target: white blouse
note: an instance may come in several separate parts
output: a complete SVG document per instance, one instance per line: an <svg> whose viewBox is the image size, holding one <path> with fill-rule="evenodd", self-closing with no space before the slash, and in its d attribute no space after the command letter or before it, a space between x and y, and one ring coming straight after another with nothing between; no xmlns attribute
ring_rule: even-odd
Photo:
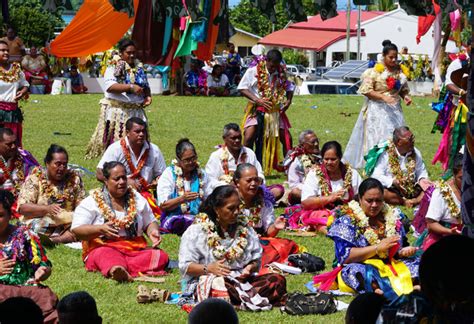
<svg viewBox="0 0 474 324"><path fill-rule="evenodd" d="M115 66L108 66L104 75L104 82L105 94L105 98L115 100L126 103L134 103L139 104L143 103L144 99L144 95L136 95L138 94L124 92L120 93L115 93L107 91L111 86L118 83L117 79L114 75Z"/></svg>
<svg viewBox="0 0 474 324"><path fill-rule="evenodd" d="M26 81L24 73L21 70L19 73L19 80L15 82L11 83L6 82L2 80L0 80L0 102L15 102L15 98L18 91L23 87L29 87L29 83Z"/></svg>
<svg viewBox="0 0 474 324"><path fill-rule="evenodd" d="M190 280L192 276L187 275L188 267L192 263L207 265L217 261L207 243L208 237L207 233L203 229L200 223L189 226L181 238L179 253L179 267L181 275L186 280ZM254 260L260 260L262 255L262 248L260 244L259 239L256 233L252 228L248 228L248 233L247 237L248 243L245 249L243 256L229 265L232 271L230 275L236 277L241 274L244 267ZM226 247L230 247L234 241L234 239L221 239L221 244Z"/></svg>
<svg viewBox="0 0 474 324"><path fill-rule="evenodd" d="M316 174L315 170L311 170L307 175L305 180L303 184L301 199L303 201L313 196L320 197L321 195L320 179ZM352 187L354 195L358 193L358 189L362 179L356 169L351 168L352 176ZM336 181L330 181L331 183L332 192L340 190L344 188L344 179L340 179ZM347 191L343 198L345 200L349 199L349 195Z"/></svg>
<svg viewBox="0 0 474 324"><path fill-rule="evenodd" d="M93 197L89 196L81 202L74 212L71 228L72 230L82 225L101 225L105 223L105 220L100 211ZM134 191L137 213L136 219L137 223L137 236L142 236L146 229L151 223L156 222L156 220L150 207L146 199L141 196L138 192ZM125 212L115 211L117 219L123 219L125 216ZM125 238L127 235L125 229L120 229L118 235Z"/></svg>
<svg viewBox="0 0 474 324"><path fill-rule="evenodd" d="M452 224L459 224L460 220L452 216L450 211L448 205L443 197L443 196L438 188L433 191L429 207L425 217L429 219L433 220L437 222L443 221ZM455 194L450 189L450 193L454 201L461 211L461 205Z"/></svg>

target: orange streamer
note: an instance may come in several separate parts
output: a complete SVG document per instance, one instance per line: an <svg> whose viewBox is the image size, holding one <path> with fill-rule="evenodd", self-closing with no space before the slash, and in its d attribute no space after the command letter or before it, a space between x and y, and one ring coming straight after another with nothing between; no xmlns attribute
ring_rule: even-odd
<svg viewBox="0 0 474 324"><path fill-rule="evenodd" d="M219 29L219 25L214 25L213 22L214 17L216 17L220 9L220 1L212 1L212 5L210 18L208 26L208 30L207 39L205 43L198 43L198 48L194 53L199 59L204 61L209 60L212 58L213 51L216 44Z"/></svg>
<svg viewBox="0 0 474 324"><path fill-rule="evenodd" d="M134 22L134 17L129 18L127 14L115 11L108 0L85 0L83 4L71 22L66 28L51 44L51 53L58 57L74 57L85 56L110 49L121 39ZM139 0L134 0L135 14L137 10Z"/></svg>

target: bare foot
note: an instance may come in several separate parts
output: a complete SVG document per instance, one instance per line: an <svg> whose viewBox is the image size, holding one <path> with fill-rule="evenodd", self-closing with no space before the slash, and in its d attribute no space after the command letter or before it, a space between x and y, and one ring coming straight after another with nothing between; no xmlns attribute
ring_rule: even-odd
<svg viewBox="0 0 474 324"><path fill-rule="evenodd" d="M111 268L109 273L111 278L119 282L129 282L133 280L132 278L125 268L121 266L116 266Z"/></svg>
<svg viewBox="0 0 474 324"><path fill-rule="evenodd" d="M380 288L378 288L374 290L374 293L381 295L385 294L384 293Z"/></svg>

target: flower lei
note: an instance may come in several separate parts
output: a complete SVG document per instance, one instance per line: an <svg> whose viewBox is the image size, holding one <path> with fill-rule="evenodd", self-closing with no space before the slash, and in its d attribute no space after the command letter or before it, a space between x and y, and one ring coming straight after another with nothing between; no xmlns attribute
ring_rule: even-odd
<svg viewBox="0 0 474 324"><path fill-rule="evenodd" d="M137 216L137 213L135 197L135 191L130 187L128 187L128 197L127 206L128 206L126 210L127 214L123 219L117 219L114 212L111 208L105 201L103 190L99 188L92 191L91 195L95 201L101 214L106 222L112 222L113 226L121 229L128 228L133 225Z"/></svg>
<svg viewBox="0 0 474 324"><path fill-rule="evenodd" d="M15 62L12 62L9 70L3 70L5 69L0 70L0 80L5 82L8 83L13 83L19 80L20 76L21 68L19 63Z"/></svg>
<svg viewBox="0 0 474 324"><path fill-rule="evenodd" d="M242 211L246 209L249 210L249 214L250 215L246 216L243 214L241 214L247 218L249 226L253 227L260 223L261 217L260 215L262 207L262 203L257 203L257 205L253 207L247 208L244 201L241 200L241 203L238 210Z"/></svg>
<svg viewBox="0 0 474 324"><path fill-rule="evenodd" d="M124 138L120 139L120 144L128 165L130 170L132 173L130 177L133 179L138 178L139 181L143 190L147 190L149 185L145 179L140 175L141 171L145 164L148 158L149 153L149 149L146 149L145 151L138 162L136 169L132 161L130 151L126 144L126 142Z"/></svg>
<svg viewBox="0 0 474 324"><path fill-rule="evenodd" d="M330 183L330 179L327 178L323 172L320 165L315 165L314 167L316 175L320 178L319 184L321 189L321 192L322 196L329 196L332 191L330 188L331 184ZM345 178L344 176L343 189L347 192L349 192L352 186L352 171L350 166L347 162L345 165L346 171Z"/></svg>
<svg viewBox="0 0 474 324"><path fill-rule="evenodd" d="M300 156L299 159L305 171L305 172L311 168L312 168L315 163L313 158L311 158L315 155L313 155L304 154Z"/></svg>
<svg viewBox="0 0 474 324"><path fill-rule="evenodd" d="M380 74L381 79L385 81L388 89L391 90L395 89L396 91L400 90L401 86L407 81L407 77L403 72L401 69L397 69L397 71L395 72L391 72L386 69L385 65L381 63L376 63L373 70Z"/></svg>
<svg viewBox="0 0 474 324"><path fill-rule="evenodd" d="M460 209L454 200L451 193L452 191L451 187L444 181L441 180L438 184L438 187L443 198L448 206L449 211L452 217L458 220L462 219L461 218L461 211Z"/></svg>
<svg viewBox="0 0 474 324"><path fill-rule="evenodd" d="M57 187L53 185L48 181L46 173L44 173L41 167L37 167L32 170L32 174L34 174L38 177L45 196L50 202L50 200L58 202L60 201L64 202L73 201L75 197L76 180L77 174L76 172L71 170L67 170L63 184L62 188ZM54 189L57 188L57 190Z"/></svg>
<svg viewBox="0 0 474 324"><path fill-rule="evenodd" d="M225 145L223 145L221 149L222 149L222 152L220 156L221 163L224 174L219 179L229 184L230 183L232 182L233 174L233 172L230 172L228 164L229 156L230 158L230 153ZM237 164L245 163L247 159L247 153L244 151L241 155L239 161L237 161Z"/></svg>
<svg viewBox="0 0 474 324"><path fill-rule="evenodd" d="M136 75L140 69L143 69L143 64L137 60L135 60L135 65L133 68L124 60L120 57L120 56L116 55L111 59L110 63L111 65L115 65L114 75L115 77L123 79L125 81L127 75L129 76L130 84L135 84L136 80Z"/></svg>
<svg viewBox="0 0 474 324"><path fill-rule="evenodd" d="M278 77L276 81L271 84L269 82L269 78L265 60L260 60L257 65L257 77L258 83L257 83L259 95L263 99L271 101L273 103L274 107L284 102L286 93L286 77L284 69L280 66L278 69Z"/></svg>
<svg viewBox="0 0 474 324"><path fill-rule="evenodd" d="M209 218L207 214L201 213L196 215L195 222L200 224L204 232L207 232L207 244L212 250L213 255L217 260L226 259L230 264L242 257L248 244L247 236L248 234L248 224L246 218L242 216L239 216L237 222L237 227L232 245L227 248L223 246L215 224Z"/></svg>
<svg viewBox="0 0 474 324"><path fill-rule="evenodd" d="M0 156L0 167L3 173L3 181L10 179L12 180L12 181L14 185L14 193L20 192L19 191L19 190L25 178L25 176L23 168L23 161L18 154L11 165L12 166L7 166L7 163L3 157L4 156ZM17 181L14 181L11 178L13 171L16 170Z"/></svg>
<svg viewBox="0 0 474 324"><path fill-rule="evenodd" d="M380 229L383 231L375 231L369 224L369 218L365 214L358 202L353 200L346 206L344 210L345 214L351 217L358 229L359 234L363 235L371 246L379 244L383 238L391 237L397 234L397 229L400 225L398 215L393 208L386 204L384 206L382 212L384 216L385 224L384 228Z"/></svg>
<svg viewBox="0 0 474 324"><path fill-rule="evenodd" d="M415 179L416 155L412 154L407 158L406 169L407 169L405 173L401 168L399 158L397 153L395 144L391 140L387 149L388 155L388 161L390 170L393 175L398 181L401 186L405 189L410 198L415 192Z"/></svg>
<svg viewBox="0 0 474 324"><path fill-rule="evenodd" d="M178 197L179 197L183 196L185 192L184 183L183 171L182 170L178 165L177 159L173 159L171 162L174 167L174 171L176 175L177 179L176 180L176 186ZM204 197L203 184L203 174L198 161L197 166L197 173L199 184L199 190L198 192L201 199ZM180 206L182 213L186 213L188 210L188 204L185 202L180 205Z"/></svg>

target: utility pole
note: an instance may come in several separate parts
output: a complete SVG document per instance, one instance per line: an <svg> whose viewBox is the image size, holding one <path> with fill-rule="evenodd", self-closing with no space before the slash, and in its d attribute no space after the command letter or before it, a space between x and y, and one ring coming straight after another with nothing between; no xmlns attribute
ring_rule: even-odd
<svg viewBox="0 0 474 324"><path fill-rule="evenodd" d="M348 61L350 58L350 26L351 6L351 0L347 0L346 19L347 19L346 34L346 48L345 61Z"/></svg>
<svg viewBox="0 0 474 324"><path fill-rule="evenodd" d="M361 7L359 4L358 8L358 12L357 27L357 60L361 60Z"/></svg>

